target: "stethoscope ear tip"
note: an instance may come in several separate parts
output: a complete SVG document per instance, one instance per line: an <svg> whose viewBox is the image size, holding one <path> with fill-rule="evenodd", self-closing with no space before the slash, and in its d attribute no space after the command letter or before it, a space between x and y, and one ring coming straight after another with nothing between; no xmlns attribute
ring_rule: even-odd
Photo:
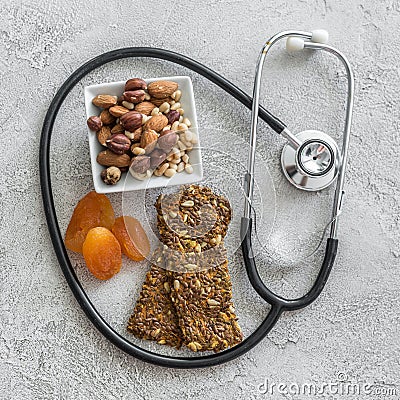
<svg viewBox="0 0 400 400"><path fill-rule="evenodd" d="M302 37L294 36L288 36L286 43L286 47L287 51L291 52L295 52L303 50L305 46L305 41ZM312 30L310 40L315 43L326 44L329 40L329 35L328 31L322 29Z"/></svg>
<svg viewBox="0 0 400 400"><path fill-rule="evenodd" d="M291 36L287 38L286 45L286 50L289 52L295 52L300 51L304 49L304 39L297 37Z"/></svg>
<svg viewBox="0 0 400 400"><path fill-rule="evenodd" d="M329 34L327 30L321 29L316 29L318 30L314 30L310 33L312 34L311 39L311 41L316 43L327 44L329 40Z"/></svg>

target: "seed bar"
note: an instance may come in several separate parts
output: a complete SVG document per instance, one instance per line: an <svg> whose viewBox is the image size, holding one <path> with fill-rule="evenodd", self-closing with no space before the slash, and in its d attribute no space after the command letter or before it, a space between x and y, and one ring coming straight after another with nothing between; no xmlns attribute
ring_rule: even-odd
<svg viewBox="0 0 400 400"><path fill-rule="evenodd" d="M139 298L136 303L134 311L129 320L127 328L129 332L133 334L138 338L156 341L160 344L166 344L173 347L180 348L182 343L182 333L179 327L179 324L174 305L171 303L169 278L164 269L153 263L150 269L146 276Z"/></svg>
<svg viewBox="0 0 400 400"><path fill-rule="evenodd" d="M228 262L226 261L218 266L196 273L180 273L168 271L171 282L171 299L175 307L184 340L184 344L193 351L211 351L218 352L233 346L242 341L243 336L235 314L232 299L232 286L228 270Z"/></svg>

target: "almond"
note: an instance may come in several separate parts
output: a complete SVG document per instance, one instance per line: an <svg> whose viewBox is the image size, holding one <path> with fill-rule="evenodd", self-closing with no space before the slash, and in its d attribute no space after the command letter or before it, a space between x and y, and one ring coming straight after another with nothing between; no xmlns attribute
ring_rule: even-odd
<svg viewBox="0 0 400 400"><path fill-rule="evenodd" d="M135 111L137 111L147 116L151 114L151 112L156 106L152 103L147 101L143 101L135 106Z"/></svg>
<svg viewBox="0 0 400 400"><path fill-rule="evenodd" d="M162 114L158 114L153 116L146 122L145 127L147 129L153 130L157 132L161 131L164 127L168 125L168 120L166 116Z"/></svg>
<svg viewBox="0 0 400 400"><path fill-rule="evenodd" d="M117 106L110 107L109 110L110 114L118 118L130 111L130 110L122 106L115 105Z"/></svg>
<svg viewBox="0 0 400 400"><path fill-rule="evenodd" d="M178 85L176 82L170 81L156 81L151 83L147 86L148 92L152 97L159 98L164 98L170 96L178 89Z"/></svg>
<svg viewBox="0 0 400 400"><path fill-rule="evenodd" d="M97 133L97 138L99 142L102 146L106 146L106 141L111 135L111 130L109 126L103 126Z"/></svg>
<svg viewBox="0 0 400 400"><path fill-rule="evenodd" d="M102 108L107 109L111 107L117 103L117 99L115 96L107 95L97 95L92 101L93 104L98 107Z"/></svg>
<svg viewBox="0 0 400 400"><path fill-rule="evenodd" d="M165 102L168 102L170 104L174 101L171 97L167 97L159 98L152 97L150 100L154 105L158 107Z"/></svg>
<svg viewBox="0 0 400 400"><path fill-rule="evenodd" d="M153 130L149 129L142 133L140 141L140 147L144 149L145 149L145 153L148 154L152 152L154 150L157 143L158 137L157 133Z"/></svg>
<svg viewBox="0 0 400 400"><path fill-rule="evenodd" d="M104 125L110 125L114 123L116 119L114 116L110 114L110 112L106 109L101 112L100 117L101 120Z"/></svg>
<svg viewBox="0 0 400 400"><path fill-rule="evenodd" d="M97 161L100 165L108 167L110 166L121 167L127 167L130 165L131 159L128 154L116 154L111 151L112 150L107 149L99 153L97 157Z"/></svg>
<svg viewBox="0 0 400 400"><path fill-rule="evenodd" d="M124 133L125 130L121 123L117 124L111 129L111 133L114 134L120 133Z"/></svg>

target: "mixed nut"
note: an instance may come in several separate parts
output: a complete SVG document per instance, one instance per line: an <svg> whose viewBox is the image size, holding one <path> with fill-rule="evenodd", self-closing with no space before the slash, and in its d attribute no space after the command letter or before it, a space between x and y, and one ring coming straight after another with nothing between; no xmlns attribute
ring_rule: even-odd
<svg viewBox="0 0 400 400"><path fill-rule="evenodd" d="M90 130L96 131L98 142L106 148L97 155L97 162L107 168L101 172L101 179L108 185L116 184L121 178L122 173L129 171L133 177L139 180L147 179L153 175L171 178L176 174L184 171L189 174L193 173L193 168L189 161L189 153L198 142L197 134L189 130L191 123L189 119L184 116L185 112L180 102L182 93L176 82L162 80L153 82L148 85L143 79L135 78L126 81L124 91L120 97L104 94L98 95L91 101L94 105L102 109L101 114L88 117L87 124Z"/></svg>

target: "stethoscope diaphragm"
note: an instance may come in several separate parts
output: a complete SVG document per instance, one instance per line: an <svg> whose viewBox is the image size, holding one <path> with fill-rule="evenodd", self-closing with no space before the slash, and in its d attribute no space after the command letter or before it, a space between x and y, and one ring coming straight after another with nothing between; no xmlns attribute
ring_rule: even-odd
<svg viewBox="0 0 400 400"><path fill-rule="evenodd" d="M336 143L330 136L323 132L315 130L308 130L299 133L296 137L302 145L297 147L288 142L284 147L282 151L281 160L282 169L287 179L297 188L307 191L317 191L327 187L336 179L340 165L340 152Z"/></svg>

